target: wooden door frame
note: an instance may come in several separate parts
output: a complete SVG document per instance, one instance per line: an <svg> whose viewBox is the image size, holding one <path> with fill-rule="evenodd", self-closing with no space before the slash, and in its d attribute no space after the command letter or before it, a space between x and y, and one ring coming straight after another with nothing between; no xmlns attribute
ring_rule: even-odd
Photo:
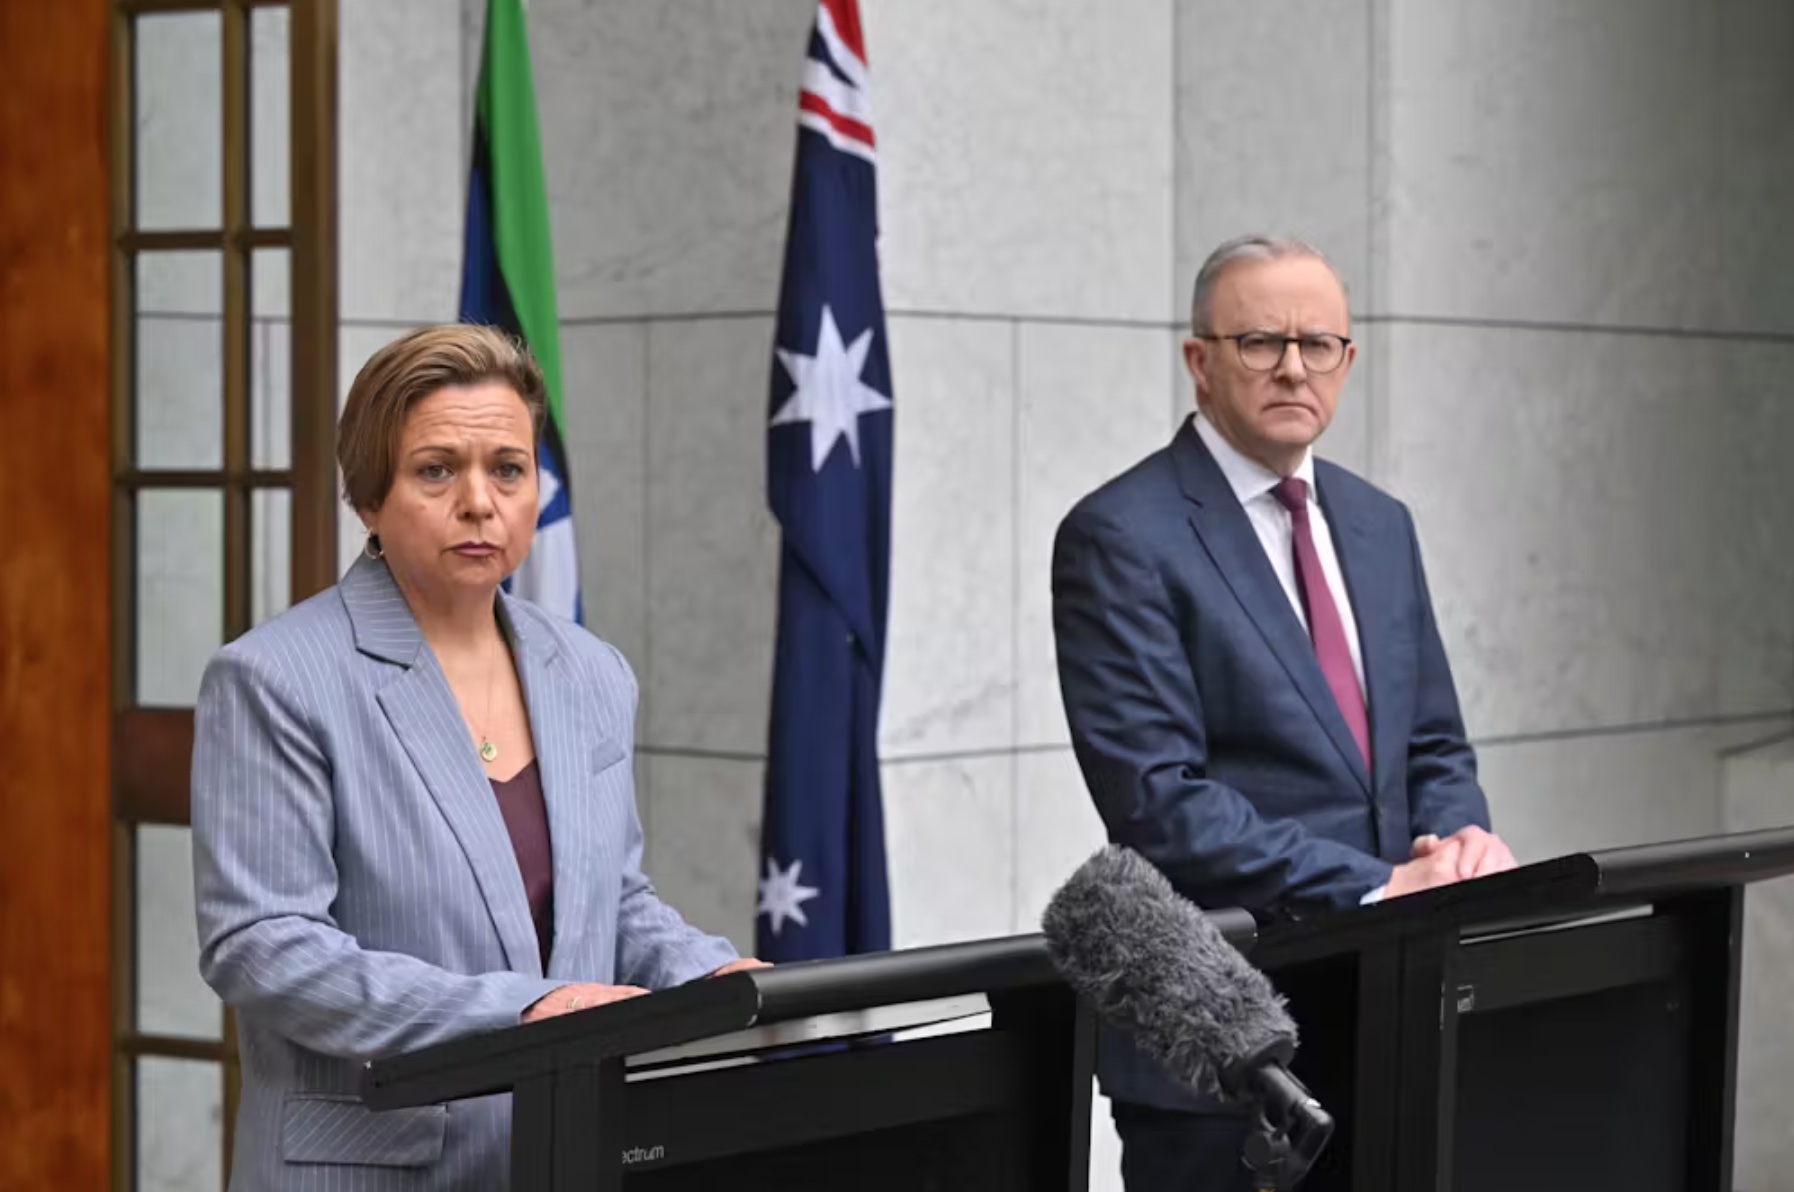
<svg viewBox="0 0 1794 1192"><path fill-rule="evenodd" d="M192 708L147 707L135 703L136 589L135 509L138 493L159 489L217 490L224 500L224 641L251 628L251 547L253 494L284 489L290 494L290 602L303 599L336 581L337 199L337 0L110 0L111 444L111 877L112 1187L127 1192L136 1180L134 1065L142 1055L220 1062L224 1080L224 1169L228 1173L239 1082L233 1025L227 1014L220 1040L199 1040L147 1034L138 1029L136 1010L136 828L148 824L184 826L190 822L188 791L194 729ZM179 250L215 250L222 259L223 467L213 470L140 468L135 458L135 262L140 253ZM135 222L134 22L141 16L207 12L220 16L222 193L220 226L144 231ZM250 449L249 369L251 269L256 249L284 249L290 254L290 457L285 468L257 467ZM288 9L289 223L280 227L256 227L251 207L250 21L255 8Z"/></svg>

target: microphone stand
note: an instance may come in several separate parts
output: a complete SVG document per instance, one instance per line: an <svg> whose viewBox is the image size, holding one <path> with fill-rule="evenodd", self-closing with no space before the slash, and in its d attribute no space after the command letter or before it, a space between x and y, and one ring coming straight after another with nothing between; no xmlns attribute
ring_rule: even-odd
<svg viewBox="0 0 1794 1192"><path fill-rule="evenodd" d="M1331 1137L1335 1123L1309 1091L1280 1063L1273 1061L1251 1069L1248 1079L1254 1087L1254 1121L1244 1147L1244 1163L1253 1173L1256 1192L1289 1192L1301 1182Z"/></svg>

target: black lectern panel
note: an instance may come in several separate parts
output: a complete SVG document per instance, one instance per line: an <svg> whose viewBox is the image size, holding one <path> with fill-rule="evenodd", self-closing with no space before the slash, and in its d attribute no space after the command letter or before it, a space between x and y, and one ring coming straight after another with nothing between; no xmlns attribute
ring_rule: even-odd
<svg viewBox="0 0 1794 1192"><path fill-rule="evenodd" d="M1001 1031L978 1030L934 1038L894 1042L878 1038L828 1046L813 1053L750 1062L718 1070L630 1082L624 1108L624 1148L631 1174L726 1156L790 1152L828 1140L865 1135L879 1130L991 1117L1026 1102L1028 1059L1023 1038Z"/></svg>
<svg viewBox="0 0 1794 1192"><path fill-rule="evenodd" d="M1454 1192L1585 1192L1589 1189L1622 1188L1632 1192L1676 1192L1685 1187L1690 1035L1682 988L1662 982L1616 988L1459 1019Z"/></svg>
<svg viewBox="0 0 1794 1192"><path fill-rule="evenodd" d="M838 1192L850 1186L855 1192L1026 1192L1020 1171L1007 1157L1019 1143L994 1141L1017 1133L1017 1123L998 1114L872 1132L812 1144L656 1171L626 1170L623 1186L629 1192L799 1192Z"/></svg>

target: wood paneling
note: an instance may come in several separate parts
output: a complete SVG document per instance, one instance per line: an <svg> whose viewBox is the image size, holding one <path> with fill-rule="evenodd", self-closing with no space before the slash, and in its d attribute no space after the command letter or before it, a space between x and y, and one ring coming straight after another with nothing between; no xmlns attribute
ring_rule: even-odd
<svg viewBox="0 0 1794 1192"><path fill-rule="evenodd" d="M190 821L190 767L194 738L194 714L192 709L133 709L119 712L114 722L113 755L121 764L114 789L120 818L133 823L187 825Z"/></svg>
<svg viewBox="0 0 1794 1192"><path fill-rule="evenodd" d="M0 774L0 1155L0 1189L104 1189L110 1177L110 834L109 549L110 491L108 113L109 8L102 0L0 0L0 282L0 516L0 739L7 744Z"/></svg>
<svg viewBox="0 0 1794 1192"><path fill-rule="evenodd" d="M336 583L339 574L336 541L338 506L334 452L338 378L337 99L338 0L311 0L293 7L290 21L291 69L292 357L292 600L295 604Z"/></svg>

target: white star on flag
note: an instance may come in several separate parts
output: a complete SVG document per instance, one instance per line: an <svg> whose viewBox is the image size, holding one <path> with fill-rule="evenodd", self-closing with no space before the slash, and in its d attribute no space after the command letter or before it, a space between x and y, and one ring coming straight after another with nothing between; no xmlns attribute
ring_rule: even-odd
<svg viewBox="0 0 1794 1192"><path fill-rule="evenodd" d="M788 871L781 869L775 859L768 857L766 861L766 872L759 884L760 899L757 914L768 916L774 936L780 935L785 919L793 920L800 926L808 926L807 919L801 908L802 903L819 895L820 890L800 884L801 859L793 861Z"/></svg>
<svg viewBox="0 0 1794 1192"><path fill-rule="evenodd" d="M872 327L862 332L851 345L844 345L830 308L824 304L815 356L806 356L781 348L775 350L796 388L772 419L772 426L801 421L810 421L813 471L819 472L838 439L846 438L855 468L859 466L858 419L861 414L891 408L892 400L860 380L874 334Z"/></svg>

